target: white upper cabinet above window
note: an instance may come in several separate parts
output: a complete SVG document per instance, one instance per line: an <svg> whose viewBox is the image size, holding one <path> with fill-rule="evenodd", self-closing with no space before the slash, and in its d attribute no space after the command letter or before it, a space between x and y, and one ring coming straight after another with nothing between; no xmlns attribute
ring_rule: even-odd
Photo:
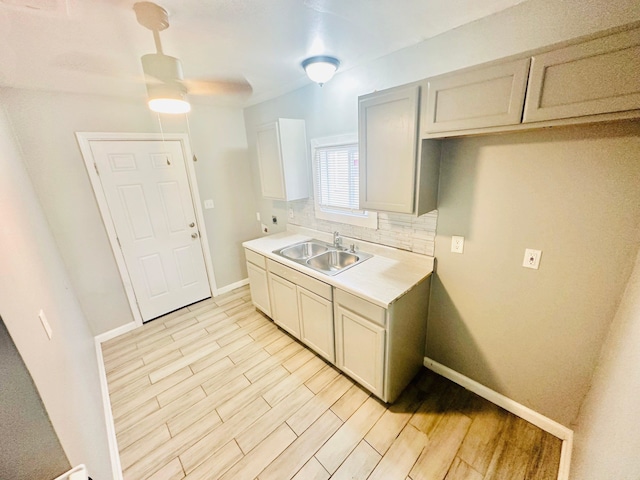
<svg viewBox="0 0 640 480"><path fill-rule="evenodd" d="M278 119L277 121L264 125L257 130L257 152L262 194L265 198L288 201L306 198L309 196L308 163L305 124L304 120L296 119Z"/></svg>

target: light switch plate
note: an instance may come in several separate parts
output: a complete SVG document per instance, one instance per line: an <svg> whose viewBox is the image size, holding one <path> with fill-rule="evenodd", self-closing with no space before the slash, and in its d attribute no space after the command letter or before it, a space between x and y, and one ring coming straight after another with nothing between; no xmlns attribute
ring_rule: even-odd
<svg viewBox="0 0 640 480"><path fill-rule="evenodd" d="M207 209L213 209L214 207L214 203L212 199L206 199L204 202L204 208Z"/></svg>
<svg viewBox="0 0 640 480"><path fill-rule="evenodd" d="M542 252L539 250L531 249L527 248L525 251L525 254L523 262L523 267L534 269L538 269Z"/></svg>
<svg viewBox="0 0 640 480"><path fill-rule="evenodd" d="M456 253L462 254L464 250L464 237L460 236L452 236L451 239L451 252Z"/></svg>

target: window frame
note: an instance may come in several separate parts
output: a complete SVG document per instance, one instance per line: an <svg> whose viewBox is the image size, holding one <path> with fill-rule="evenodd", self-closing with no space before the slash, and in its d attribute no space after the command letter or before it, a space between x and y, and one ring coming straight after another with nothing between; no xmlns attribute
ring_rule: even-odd
<svg viewBox="0 0 640 480"><path fill-rule="evenodd" d="M349 145L358 144L358 138L357 134L346 134L312 139L310 142L311 146L312 172L312 178L314 197L314 209L315 217L319 219L374 229L378 229L378 217L377 212L362 210L353 211L345 209L327 207L319 204L319 189L318 168L316 156L316 150L325 147L334 147L342 145Z"/></svg>

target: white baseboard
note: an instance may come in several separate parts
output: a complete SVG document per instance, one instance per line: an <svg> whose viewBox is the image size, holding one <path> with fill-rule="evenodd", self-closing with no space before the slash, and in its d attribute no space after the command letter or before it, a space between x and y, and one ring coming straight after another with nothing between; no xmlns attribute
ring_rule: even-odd
<svg viewBox="0 0 640 480"><path fill-rule="evenodd" d="M121 326L106 332L99 335L95 336L95 339L98 345L118 336L128 332L140 326L134 322L129 323Z"/></svg>
<svg viewBox="0 0 640 480"><path fill-rule="evenodd" d="M217 290L214 296L218 296L236 289L246 285L250 282L248 278L247 279L241 280L232 284L222 287L218 289Z"/></svg>
<svg viewBox="0 0 640 480"><path fill-rule="evenodd" d="M573 442L573 434L572 430L513 400L441 364L430 358L424 357L424 363L425 367L484 398L498 406L536 426L562 440L562 446L558 480L568 480Z"/></svg>
<svg viewBox="0 0 640 480"><path fill-rule="evenodd" d="M123 480L122 470L115 431L113 416L110 403L107 379L102 352L100 336L96 336L95 341L96 353L101 386L102 400L104 412L110 456L114 480ZM105 336L113 331L102 334Z"/></svg>

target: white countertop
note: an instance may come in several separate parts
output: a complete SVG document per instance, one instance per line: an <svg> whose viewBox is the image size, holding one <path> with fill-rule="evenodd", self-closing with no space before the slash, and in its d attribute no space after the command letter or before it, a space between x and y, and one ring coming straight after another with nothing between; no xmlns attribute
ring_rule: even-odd
<svg viewBox="0 0 640 480"><path fill-rule="evenodd" d="M244 242L244 247L282 264L286 265L321 281L365 299L379 306L386 308L414 286L433 272L434 258L427 256L404 251L351 239L344 238L343 245L349 245L355 242L362 251L373 254L374 256L333 276L326 275L310 268L273 253L273 251L293 244L312 239L316 239L331 242L331 234L304 229L298 227L296 232L290 231L267 236Z"/></svg>

